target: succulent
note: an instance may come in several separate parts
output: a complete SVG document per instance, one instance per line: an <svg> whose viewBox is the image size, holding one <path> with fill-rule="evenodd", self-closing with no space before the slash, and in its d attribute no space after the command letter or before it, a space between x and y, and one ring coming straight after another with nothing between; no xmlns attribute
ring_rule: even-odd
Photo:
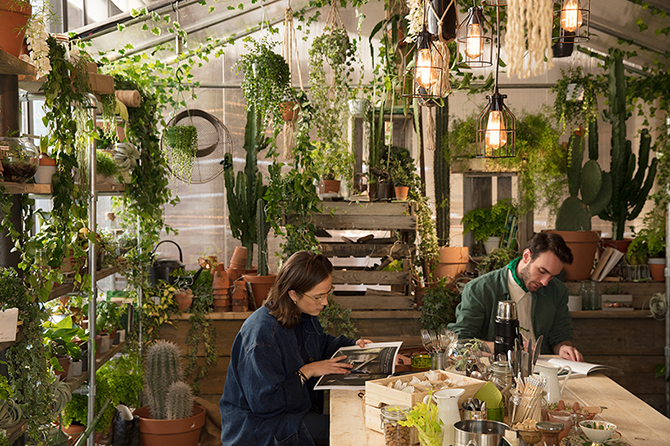
<svg viewBox="0 0 670 446"><path fill-rule="evenodd" d="M180 351L177 345L171 342L163 340L159 340L148 348L146 354L146 361L144 385L146 400L154 419L166 419L168 411L166 402L168 395L168 390L172 384L181 381L183 374L180 362Z"/></svg>
<svg viewBox="0 0 670 446"><path fill-rule="evenodd" d="M178 381L171 384L167 391L166 398L166 419L170 420L187 418L192 416L194 401L193 393L190 385L182 381Z"/></svg>

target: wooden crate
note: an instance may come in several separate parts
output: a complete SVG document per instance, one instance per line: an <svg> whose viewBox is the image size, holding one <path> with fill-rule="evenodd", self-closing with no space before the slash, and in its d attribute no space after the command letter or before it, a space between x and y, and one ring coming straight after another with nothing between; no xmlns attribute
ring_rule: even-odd
<svg viewBox="0 0 670 446"><path fill-rule="evenodd" d="M366 382L365 400L366 404L366 427L376 431L381 432L380 418L380 410L382 406L391 405L402 405L411 407L423 401L424 397L430 393L430 390L408 393L388 387L388 384L400 380L403 382L409 382L415 376L423 380L427 372L420 372L414 374L385 378ZM473 398L477 392L487 381L475 379L454 372L441 371L453 385L448 388L462 388L466 390L459 400L459 404Z"/></svg>

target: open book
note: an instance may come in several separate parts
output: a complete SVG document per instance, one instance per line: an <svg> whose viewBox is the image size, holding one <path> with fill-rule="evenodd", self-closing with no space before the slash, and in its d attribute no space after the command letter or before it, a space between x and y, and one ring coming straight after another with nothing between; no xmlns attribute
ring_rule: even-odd
<svg viewBox="0 0 670 446"><path fill-rule="evenodd" d="M584 362L579 362L568 360L561 358L549 358L540 356L539 359L560 367L569 366L572 370L571 378L584 377L588 375L589 373L594 372L610 370L622 370L615 367ZM559 377L567 375L567 371L559 373Z"/></svg>
<svg viewBox="0 0 670 446"><path fill-rule="evenodd" d="M383 378L386 378L395 372L396 356L403 341L395 342L372 343L363 348L356 346L341 347L332 357L347 356L343 361L354 365L349 375L337 374L325 375L319 378L314 390L333 389L355 389L364 390L366 381Z"/></svg>
<svg viewBox="0 0 670 446"><path fill-rule="evenodd" d="M601 256L591 276L591 280L594 280L599 282L603 280L607 275L619 262L624 255L625 254L612 247L607 247Z"/></svg>

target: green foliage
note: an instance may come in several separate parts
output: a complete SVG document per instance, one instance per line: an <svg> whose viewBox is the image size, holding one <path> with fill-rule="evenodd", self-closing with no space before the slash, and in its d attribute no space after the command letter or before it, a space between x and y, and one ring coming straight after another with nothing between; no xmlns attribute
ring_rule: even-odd
<svg viewBox="0 0 670 446"><path fill-rule="evenodd" d="M355 340L357 331L351 318L351 308L344 308L338 303L330 300L328 304L318 316L321 325L325 332L329 333L335 336L344 336Z"/></svg>
<svg viewBox="0 0 670 446"><path fill-rule="evenodd" d="M0 272L0 294L2 298L0 302L0 309L19 308L19 320L23 321L22 330L25 337L6 350L6 361L9 385L14 398L21 408L25 419L28 423L27 432L31 439L38 443L44 438L48 429L48 425L52 420L51 415L45 408L51 407L55 398L51 384L55 378L49 369L48 350L43 342L42 321L48 318L43 306L32 298L23 281L12 268L2 268Z"/></svg>
<svg viewBox="0 0 670 446"><path fill-rule="evenodd" d="M188 183L192 176L192 170L193 164L198 148L198 136L196 127L192 125L180 125L178 126L172 126L168 127L163 130L163 135L170 150L166 150L166 156L170 161L171 168L174 174Z"/></svg>
<svg viewBox="0 0 670 446"><path fill-rule="evenodd" d="M626 255L626 259L629 264L634 265L646 264L649 257L665 257L666 245L666 218L664 209L660 208L656 208L646 215L644 220L645 226L634 238L628 248Z"/></svg>
<svg viewBox="0 0 670 446"><path fill-rule="evenodd" d="M482 275L491 271L502 268L518 256L518 252L514 249L508 248L497 248L485 255L477 266L477 269L480 275Z"/></svg>
<svg viewBox="0 0 670 446"><path fill-rule="evenodd" d="M96 312L97 316L96 321L96 326L98 330L111 330L121 327L122 310L120 306L114 302L105 300L96 302Z"/></svg>
<svg viewBox="0 0 670 446"><path fill-rule="evenodd" d="M341 180L347 184L351 184L353 177L353 173L355 162L354 154L350 151L348 147L344 147L325 142L318 141L314 143L314 147L311 151L311 156L315 169L315 173L321 178L327 180Z"/></svg>
<svg viewBox="0 0 670 446"><path fill-rule="evenodd" d="M355 47L350 42L347 31L342 28L331 29L326 28L323 34L315 38L309 50L310 83L311 103L313 107L313 121L318 140L332 146L335 152L347 152L348 148L344 132L347 127L349 87L355 53ZM330 67L332 74L332 79L326 79L326 64Z"/></svg>
<svg viewBox="0 0 670 446"><path fill-rule="evenodd" d="M464 234L472 232L476 241L486 242L489 237L498 237L503 235L507 229L507 220L509 215L518 215L518 209L509 199L499 201L490 208L477 208L467 212L463 217L462 221L464 226Z"/></svg>
<svg viewBox="0 0 670 446"><path fill-rule="evenodd" d="M285 100L286 95L290 93L290 72L288 64L284 57L274 52L273 47L277 44L268 41L266 37L259 40L245 38L246 53L239 56L236 66L238 72L243 70L244 76L241 87L249 109L253 107L258 114L260 127L264 128L269 122L276 131L275 137L281 128L282 122L279 104Z"/></svg>
<svg viewBox="0 0 670 446"><path fill-rule="evenodd" d="M401 426L414 427L419 431L419 436L425 440L421 443L427 446L440 446L442 442L442 429L443 423L438 414L438 408L437 404L418 402L407 414L407 421L397 421ZM430 394L432 398L432 390Z"/></svg>
<svg viewBox="0 0 670 446"><path fill-rule="evenodd" d="M74 360L79 360L82 356L82 352L77 340L84 341L88 341L88 336L83 329L74 326L70 317L66 317L57 323L49 321L44 321L42 325L44 329L44 342L50 353L50 362L54 370L63 371L56 360L56 356L70 356Z"/></svg>
<svg viewBox="0 0 670 446"><path fill-rule="evenodd" d="M227 153L222 162L224 169L224 175L229 213L229 221L233 237L241 241L242 245L247 248L247 268L250 269L253 258L253 245L258 242L256 221L257 201L266 194L267 186L263 185L263 179L257 165L257 154L268 147L268 140L262 133L259 115L251 105L247 112L247 121L245 129L245 139L244 148L246 152L246 162L244 171L239 171L236 178L232 160L232 154Z"/></svg>
<svg viewBox="0 0 670 446"><path fill-rule="evenodd" d="M448 287L444 278L434 286L426 289L423 298L422 314L419 321L422 327L431 330L437 330L441 327L446 327L447 324L455 321L455 311L456 307L460 301L460 293Z"/></svg>
<svg viewBox="0 0 670 446"><path fill-rule="evenodd" d="M657 159L650 160L651 137L647 129L642 129L637 160L631 149L631 142L626 139L626 122L628 115L626 100L626 81L623 70L623 53L619 50L613 50L608 61L609 73L609 93L608 97L609 109L604 112L604 118L612 124L612 140L610 171L612 179L612 198L608 206L599 214L600 218L613 222L613 239L618 240L623 238L626 221L634 220L640 213L646 201L656 175Z"/></svg>
<svg viewBox="0 0 670 446"><path fill-rule="evenodd" d="M556 93L556 98L554 104L554 114L558 118L563 130L567 128L569 133L580 125L588 128L591 123L597 120L598 116L598 105L597 98L604 90L602 83L598 81L594 75L590 74L583 74L580 66L574 69L569 67L567 73L561 68L562 76L549 92ZM574 92L581 88L583 96L582 100L571 99L567 100L568 89L571 84Z"/></svg>

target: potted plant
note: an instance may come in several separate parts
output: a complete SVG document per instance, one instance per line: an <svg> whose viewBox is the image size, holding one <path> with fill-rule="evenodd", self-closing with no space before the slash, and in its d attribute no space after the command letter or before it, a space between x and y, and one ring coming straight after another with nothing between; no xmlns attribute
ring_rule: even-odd
<svg viewBox="0 0 670 446"><path fill-rule="evenodd" d="M163 135L170 150L167 154L171 161L172 169L176 170L175 174L182 178L190 178L192 173L193 161L196 155L198 148L198 137L196 127L192 125L169 126L163 130Z"/></svg>
<svg viewBox="0 0 670 446"><path fill-rule="evenodd" d="M2 155L2 166L4 181L10 182L23 183L34 177L38 167L38 151L34 145L28 138L8 137L0 137L0 144L3 148Z"/></svg>
<svg viewBox="0 0 670 446"><path fill-rule="evenodd" d="M35 182L38 184L51 184L52 177L57 171L57 164L56 160L48 155L48 138L40 138L40 153L38 161L38 167L35 176Z"/></svg>
<svg viewBox="0 0 670 446"><path fill-rule="evenodd" d="M71 360L81 360L82 354L79 341L85 342L88 338L83 329L73 325L71 318L67 317L56 323L48 321L43 322L44 334L44 343L48 347L50 354L50 363L56 374L62 380L66 379L70 365Z"/></svg>
<svg viewBox="0 0 670 446"><path fill-rule="evenodd" d="M477 208L469 211L463 216L462 221L464 228L464 234L472 232L475 241L486 243L490 240L493 242L486 245L486 251L490 252L498 246L501 236L508 230L507 225L509 216L518 214L517 207L509 200L502 200L489 208Z"/></svg>
<svg viewBox="0 0 670 446"><path fill-rule="evenodd" d="M665 231L665 217L661 215L649 215L645 217L645 222L648 226L642 229L634 238L628 247L626 254L626 260L629 265L641 265L648 264L653 281L665 281L664 272L666 262L665 255L666 248ZM655 211L654 214L661 214L662 212ZM653 224L656 218L659 224Z"/></svg>
<svg viewBox="0 0 670 446"><path fill-rule="evenodd" d="M494 270L499 269L505 266L520 255L515 249L507 248L496 248L486 254L477 265L476 268L480 276Z"/></svg>
<svg viewBox="0 0 670 446"><path fill-rule="evenodd" d="M145 362L144 387L145 394L148 405L136 410L135 414L140 417L140 439L142 444L146 446L164 446L168 438L176 444L187 446L197 446L201 430L204 425L206 414L205 409L201 406L194 404L192 391L189 385L182 381L183 373L180 362L180 352L178 347L169 341L159 340L147 348Z"/></svg>
<svg viewBox="0 0 670 446"><path fill-rule="evenodd" d="M408 196L410 187L412 184L411 172L408 172L406 168L399 163L397 162L392 164L390 171L390 177L393 183L396 199L400 201L406 201Z"/></svg>
<svg viewBox="0 0 670 446"><path fill-rule="evenodd" d="M112 155L106 151L98 150L96 153L96 163L97 183L106 183L112 181L114 177L118 174L118 167Z"/></svg>
<svg viewBox="0 0 670 446"><path fill-rule="evenodd" d="M452 287L449 287L446 280L440 280L433 286L427 288L422 297L422 313L419 321L422 328L436 331L450 323L455 321L455 311L456 307L460 301L460 293Z"/></svg>
<svg viewBox="0 0 670 446"><path fill-rule="evenodd" d="M29 1L21 0L0 0L0 42L2 42L3 50L18 58L23 47L24 39L24 32L32 15L32 8Z"/></svg>
<svg viewBox="0 0 670 446"><path fill-rule="evenodd" d="M353 180L353 172L355 160L354 156L346 147L342 147L326 142L315 142L311 154L316 174L322 179L323 185L322 193L332 193L339 194L341 181L344 181L348 186Z"/></svg>

